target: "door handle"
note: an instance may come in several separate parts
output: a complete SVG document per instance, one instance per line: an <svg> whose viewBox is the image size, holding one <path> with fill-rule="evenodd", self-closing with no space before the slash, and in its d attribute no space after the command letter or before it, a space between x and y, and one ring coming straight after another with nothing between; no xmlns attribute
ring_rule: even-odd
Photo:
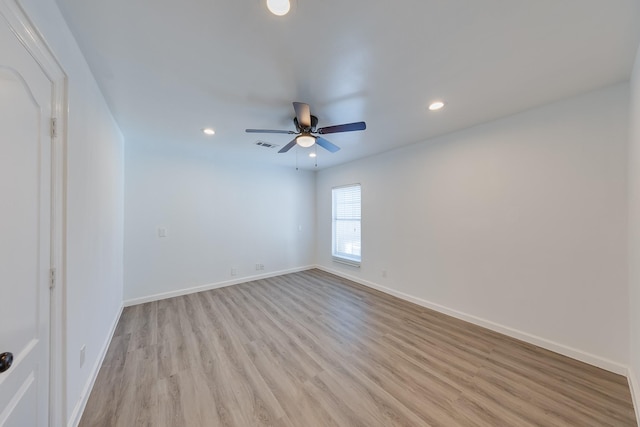
<svg viewBox="0 0 640 427"><path fill-rule="evenodd" d="M6 371L12 366L13 360L13 354L10 352L6 352L1 354L0 355L0 373L2 373Z"/></svg>

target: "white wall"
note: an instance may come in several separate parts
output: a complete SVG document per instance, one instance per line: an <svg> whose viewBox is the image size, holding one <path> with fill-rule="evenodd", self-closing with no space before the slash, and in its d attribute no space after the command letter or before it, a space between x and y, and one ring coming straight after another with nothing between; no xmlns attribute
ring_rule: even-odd
<svg viewBox="0 0 640 427"><path fill-rule="evenodd" d="M628 328L626 256L626 155L628 112L628 84L621 84L512 116L405 148L319 172L317 178L317 262L324 268L421 300L427 304L460 316L623 373L628 359ZM357 269L334 263L330 259L331 231L331 187L356 182L363 184L362 267ZM450 106L440 114L455 114L455 106Z"/></svg>
<svg viewBox="0 0 640 427"><path fill-rule="evenodd" d="M314 264L315 180L313 172L247 163L239 159L230 160L213 154L207 144L216 144L212 138L200 149L162 147L142 142L128 142L126 151L125 242L125 302L129 304L187 292L196 288L217 285L230 281L241 281L256 275L268 275L308 266ZM158 237L158 228L166 228L166 238ZM255 263L264 264L264 270L256 272ZM238 268L238 276L231 276L231 267Z"/></svg>
<svg viewBox="0 0 640 427"><path fill-rule="evenodd" d="M640 415L638 411L640 403L640 50L639 48L631 80L631 96L629 146L629 258L629 272L630 330L630 377L636 405L636 414Z"/></svg>
<svg viewBox="0 0 640 427"><path fill-rule="evenodd" d="M68 77L69 116L68 121L66 206L66 356L66 418L72 423L82 403L106 342L122 305L123 280L122 258L123 236L123 138L109 111L89 69L55 2L51 0L20 0L21 4L52 50ZM86 345L86 362L81 369L79 352L82 345Z"/></svg>

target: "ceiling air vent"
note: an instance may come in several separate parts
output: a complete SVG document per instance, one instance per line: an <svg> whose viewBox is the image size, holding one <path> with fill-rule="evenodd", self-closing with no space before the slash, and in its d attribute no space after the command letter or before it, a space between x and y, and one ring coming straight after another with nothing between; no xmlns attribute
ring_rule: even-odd
<svg viewBox="0 0 640 427"><path fill-rule="evenodd" d="M255 144L255 145L266 148L270 148L272 149L277 147L278 145L263 141L257 141Z"/></svg>

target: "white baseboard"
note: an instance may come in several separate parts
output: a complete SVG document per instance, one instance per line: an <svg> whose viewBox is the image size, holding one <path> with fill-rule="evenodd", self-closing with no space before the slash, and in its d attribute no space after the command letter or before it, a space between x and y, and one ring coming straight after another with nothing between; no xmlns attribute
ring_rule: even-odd
<svg viewBox="0 0 640 427"><path fill-rule="evenodd" d="M315 268L315 266L311 265L261 274L260 275L246 276L230 280L208 284L161 293L148 296L130 299L124 301L124 306L126 307L185 295L234 285L267 278L293 273L307 270Z"/></svg>
<svg viewBox="0 0 640 427"><path fill-rule="evenodd" d="M106 356L110 344L123 311L124 306L121 306L120 310L115 318L110 331L104 343L99 356L96 361L93 367L88 380L84 388L80 398L74 408L67 424L70 427L77 427L79 424L83 413L96 380L100 369Z"/></svg>
<svg viewBox="0 0 640 427"><path fill-rule="evenodd" d="M342 272L318 265L316 268L399 298L433 310L474 324L508 336L540 347L589 364L623 376L628 375L628 367L624 365L559 343L521 331L475 316L459 311L416 297L380 285Z"/></svg>
<svg viewBox="0 0 640 427"><path fill-rule="evenodd" d="M636 417L636 421L640 426L640 383L638 382L638 378L635 371L629 366L627 374L627 377L630 389L632 400L634 407Z"/></svg>

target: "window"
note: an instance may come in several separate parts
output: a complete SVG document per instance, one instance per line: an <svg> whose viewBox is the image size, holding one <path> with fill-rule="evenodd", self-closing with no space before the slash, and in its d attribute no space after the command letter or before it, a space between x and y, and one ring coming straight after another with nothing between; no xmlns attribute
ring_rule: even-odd
<svg viewBox="0 0 640 427"><path fill-rule="evenodd" d="M332 255L335 261L341 262L356 266L360 266L361 258L361 186L359 184L333 188L332 191L332 229L333 233L332 244Z"/></svg>

